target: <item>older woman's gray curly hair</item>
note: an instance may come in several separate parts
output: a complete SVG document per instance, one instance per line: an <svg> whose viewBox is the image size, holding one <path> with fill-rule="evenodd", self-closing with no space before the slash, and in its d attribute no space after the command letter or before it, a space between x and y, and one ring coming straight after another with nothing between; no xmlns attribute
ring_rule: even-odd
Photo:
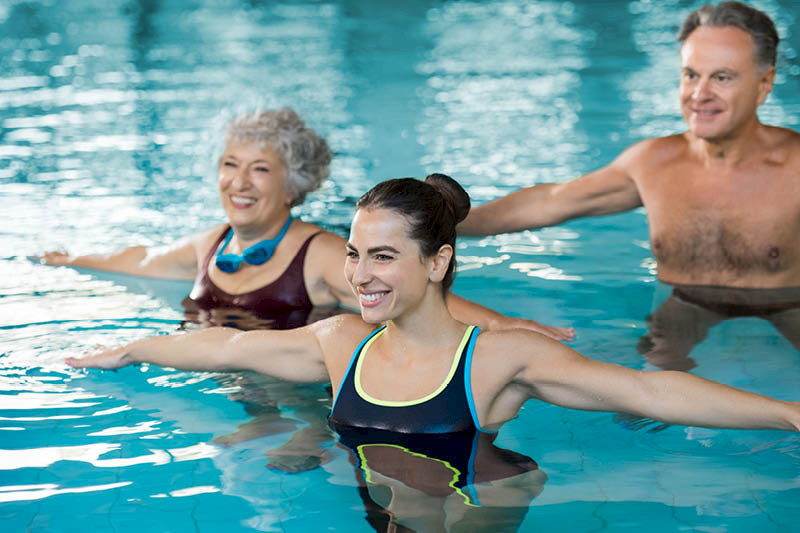
<svg viewBox="0 0 800 533"><path fill-rule="evenodd" d="M276 110L269 110L244 113L233 118L228 124L226 134L226 141L231 140L273 147L279 152L286 166L286 188L292 199L292 206L301 205L307 194L317 189L328 176L329 166L332 156L326 141L306 125L296 112L289 108L283 108Z"/></svg>

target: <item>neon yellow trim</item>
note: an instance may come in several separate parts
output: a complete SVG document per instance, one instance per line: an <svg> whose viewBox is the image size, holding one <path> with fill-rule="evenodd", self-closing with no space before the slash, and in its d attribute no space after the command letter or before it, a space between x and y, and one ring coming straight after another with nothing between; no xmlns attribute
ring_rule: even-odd
<svg viewBox="0 0 800 533"><path fill-rule="evenodd" d="M364 473L366 482L372 484L380 484L372 481L371 476L371 471L368 466L363 450L368 447L389 447L399 449L413 456L435 461L440 463L453 472L453 476L448 486L461 496L464 500L465 505L473 507L479 507L479 505L472 503L470 497L462 492L459 488L455 486L461 476L461 472L445 460L440 459L422 454L414 452L402 446L391 444L364 444L358 446L357 449L361 464L360 468Z"/></svg>
<svg viewBox="0 0 800 533"><path fill-rule="evenodd" d="M366 353L372 342L386 330L382 330L367 341L363 348L356 364L354 380L355 388L358 395L367 402L377 405L388 407L404 407L423 403L438 395L447 387L456 371L463 351L475 326L468 326L456 351L448 374L445 379L436 390L422 398L413 400L403 401L397 401L383 400L375 398L370 395L363 389L360 378L362 364L365 359Z"/></svg>

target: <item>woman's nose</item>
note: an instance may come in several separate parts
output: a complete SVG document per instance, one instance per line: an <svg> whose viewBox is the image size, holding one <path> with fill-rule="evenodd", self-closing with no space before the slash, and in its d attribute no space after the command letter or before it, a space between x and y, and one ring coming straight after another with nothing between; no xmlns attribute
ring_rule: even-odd
<svg viewBox="0 0 800 533"><path fill-rule="evenodd" d="M352 280L353 285L358 286L366 284L371 278L371 274L369 270L369 267L366 260L359 259L354 266Z"/></svg>

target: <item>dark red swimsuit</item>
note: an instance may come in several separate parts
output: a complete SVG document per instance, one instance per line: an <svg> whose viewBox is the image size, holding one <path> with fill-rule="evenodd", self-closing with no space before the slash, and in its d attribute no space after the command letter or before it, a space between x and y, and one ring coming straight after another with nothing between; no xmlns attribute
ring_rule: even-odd
<svg viewBox="0 0 800 533"><path fill-rule="evenodd" d="M311 241L319 232L313 234L307 238L287 268L276 280L265 286L250 292L239 294L231 294L224 291L214 284L208 274L210 263L215 256L218 246L231 230L230 226L219 237L209 251L196 278L189 298L201 308L207 309L223 307L236 307L260 313L313 307L306 289L303 273L303 267L308 247Z"/></svg>
<svg viewBox="0 0 800 533"><path fill-rule="evenodd" d="M256 290L240 294L230 294L219 288L210 278L208 274L210 264L215 256L218 247L232 229L228 227L218 238L209 251L196 277L192 290L183 304L188 313L200 313L202 321L206 321L220 325L229 325L226 321L242 318L266 318L278 321L270 326L280 330L305 325L310 311L313 307L306 288L303 273L303 269L308 247L312 239L321 232L314 233L306 239L284 272L274 281ZM203 311L213 312L213 316L207 316ZM239 328L243 325L231 323ZM243 329L252 329L246 325Z"/></svg>

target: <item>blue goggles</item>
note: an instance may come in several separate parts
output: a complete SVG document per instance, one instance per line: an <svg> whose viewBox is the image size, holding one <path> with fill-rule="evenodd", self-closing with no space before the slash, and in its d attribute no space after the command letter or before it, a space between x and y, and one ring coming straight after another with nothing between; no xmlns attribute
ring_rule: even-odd
<svg viewBox="0 0 800 533"><path fill-rule="evenodd" d="M277 246L285 235L293 219L290 215L286 222L276 237L263 240L247 248L240 254L223 254L234 234L233 229L229 232L222 246L217 253L215 263L218 269L226 273L232 273L238 270L242 262L252 265L259 265L263 264L271 258Z"/></svg>

